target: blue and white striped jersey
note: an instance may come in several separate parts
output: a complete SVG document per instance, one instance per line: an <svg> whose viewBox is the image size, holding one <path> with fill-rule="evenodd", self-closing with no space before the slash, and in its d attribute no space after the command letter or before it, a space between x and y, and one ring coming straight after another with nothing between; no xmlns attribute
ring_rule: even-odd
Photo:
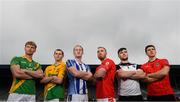
<svg viewBox="0 0 180 102"><path fill-rule="evenodd" d="M78 63L79 62L75 60L77 59L69 59L69 61L68 59L66 63L67 69L67 73L69 81L68 91L68 95L79 94L87 94L87 86L86 81L79 78L74 77L68 70L68 68L73 67L74 67L79 71L83 71L90 72L90 70L89 66L83 63L82 64Z"/></svg>

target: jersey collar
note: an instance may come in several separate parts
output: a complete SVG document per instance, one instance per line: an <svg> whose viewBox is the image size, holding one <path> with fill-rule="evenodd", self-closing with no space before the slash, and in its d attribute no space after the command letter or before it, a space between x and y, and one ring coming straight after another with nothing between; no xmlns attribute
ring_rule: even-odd
<svg viewBox="0 0 180 102"><path fill-rule="evenodd" d="M131 65L131 63L130 62L126 63L121 63L121 61L119 65Z"/></svg>
<svg viewBox="0 0 180 102"><path fill-rule="evenodd" d="M24 58L30 62L34 61L30 59L29 59L24 55L21 57Z"/></svg>
<svg viewBox="0 0 180 102"><path fill-rule="evenodd" d="M63 62L61 61L59 63L58 61L56 65L54 62L53 66L58 66Z"/></svg>

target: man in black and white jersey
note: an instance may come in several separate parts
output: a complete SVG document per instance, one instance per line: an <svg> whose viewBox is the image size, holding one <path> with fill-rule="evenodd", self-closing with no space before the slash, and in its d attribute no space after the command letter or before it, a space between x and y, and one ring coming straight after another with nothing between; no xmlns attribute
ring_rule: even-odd
<svg viewBox="0 0 180 102"><path fill-rule="evenodd" d="M141 93L140 87L139 80L145 78L145 73L140 69L138 69L137 64L130 63L128 60L128 53L126 48L120 48L118 51L118 55L120 59L121 60L118 68L116 72L116 76L118 81L118 101L143 101L143 99Z"/></svg>

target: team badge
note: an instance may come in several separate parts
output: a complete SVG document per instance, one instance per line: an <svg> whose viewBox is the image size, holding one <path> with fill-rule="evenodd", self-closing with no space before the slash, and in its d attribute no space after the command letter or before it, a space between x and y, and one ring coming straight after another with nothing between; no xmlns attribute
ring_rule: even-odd
<svg viewBox="0 0 180 102"><path fill-rule="evenodd" d="M160 66L160 64L158 63L156 63L156 67Z"/></svg>

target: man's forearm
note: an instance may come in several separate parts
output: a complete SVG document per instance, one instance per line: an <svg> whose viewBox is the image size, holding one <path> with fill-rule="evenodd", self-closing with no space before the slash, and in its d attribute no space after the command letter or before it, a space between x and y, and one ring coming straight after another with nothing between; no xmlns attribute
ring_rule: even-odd
<svg viewBox="0 0 180 102"><path fill-rule="evenodd" d="M143 79L147 76L146 75L143 71L136 71L136 74L132 75L131 78L132 79L136 79L134 80L139 79Z"/></svg>
<svg viewBox="0 0 180 102"><path fill-rule="evenodd" d="M99 79L100 78L104 78L104 77L106 74L106 70L104 69L99 69L99 70L95 72L94 77L95 78Z"/></svg>
<svg viewBox="0 0 180 102"><path fill-rule="evenodd" d="M41 83L49 83L52 79L52 77L44 77L41 81Z"/></svg>
<svg viewBox="0 0 180 102"><path fill-rule="evenodd" d="M41 71L35 71L27 70L24 72L31 76L35 78L43 78L43 73L39 72Z"/></svg>
<svg viewBox="0 0 180 102"><path fill-rule="evenodd" d="M152 78L161 79L167 75L169 71L169 67L167 65L166 67L154 73L148 74L148 77Z"/></svg>
<svg viewBox="0 0 180 102"><path fill-rule="evenodd" d="M145 77L143 81L149 83L151 83L157 81L159 80L155 78L149 78L147 75L146 78Z"/></svg>
<svg viewBox="0 0 180 102"><path fill-rule="evenodd" d="M143 79L147 76L146 75L145 73L141 74L136 74L131 76L130 78L135 80L139 79Z"/></svg>
<svg viewBox="0 0 180 102"><path fill-rule="evenodd" d="M21 79L25 79L23 80L29 79L33 79L33 77L31 77L31 76L24 73L24 74L17 75L16 78Z"/></svg>
<svg viewBox="0 0 180 102"><path fill-rule="evenodd" d="M63 82L63 78L53 77L53 78L51 82L55 84L62 84Z"/></svg>
<svg viewBox="0 0 180 102"><path fill-rule="evenodd" d="M165 75L166 74L162 73L162 71L159 71L154 73L148 74L148 77L153 78L155 78L160 79L164 77Z"/></svg>
<svg viewBox="0 0 180 102"><path fill-rule="evenodd" d="M120 70L122 71L118 71L117 76L121 78L131 78L131 76L132 76L137 73L134 71L126 71Z"/></svg>
<svg viewBox="0 0 180 102"><path fill-rule="evenodd" d="M88 81L89 79L90 81L92 77L92 73L88 72L87 71L88 74L82 77L82 79Z"/></svg>
<svg viewBox="0 0 180 102"><path fill-rule="evenodd" d="M88 75L88 73L84 71L78 71L78 73L77 77L82 78Z"/></svg>
<svg viewBox="0 0 180 102"><path fill-rule="evenodd" d="M24 72L25 71L20 70L18 71L13 75L17 78L22 79L32 79L34 77L32 77Z"/></svg>

